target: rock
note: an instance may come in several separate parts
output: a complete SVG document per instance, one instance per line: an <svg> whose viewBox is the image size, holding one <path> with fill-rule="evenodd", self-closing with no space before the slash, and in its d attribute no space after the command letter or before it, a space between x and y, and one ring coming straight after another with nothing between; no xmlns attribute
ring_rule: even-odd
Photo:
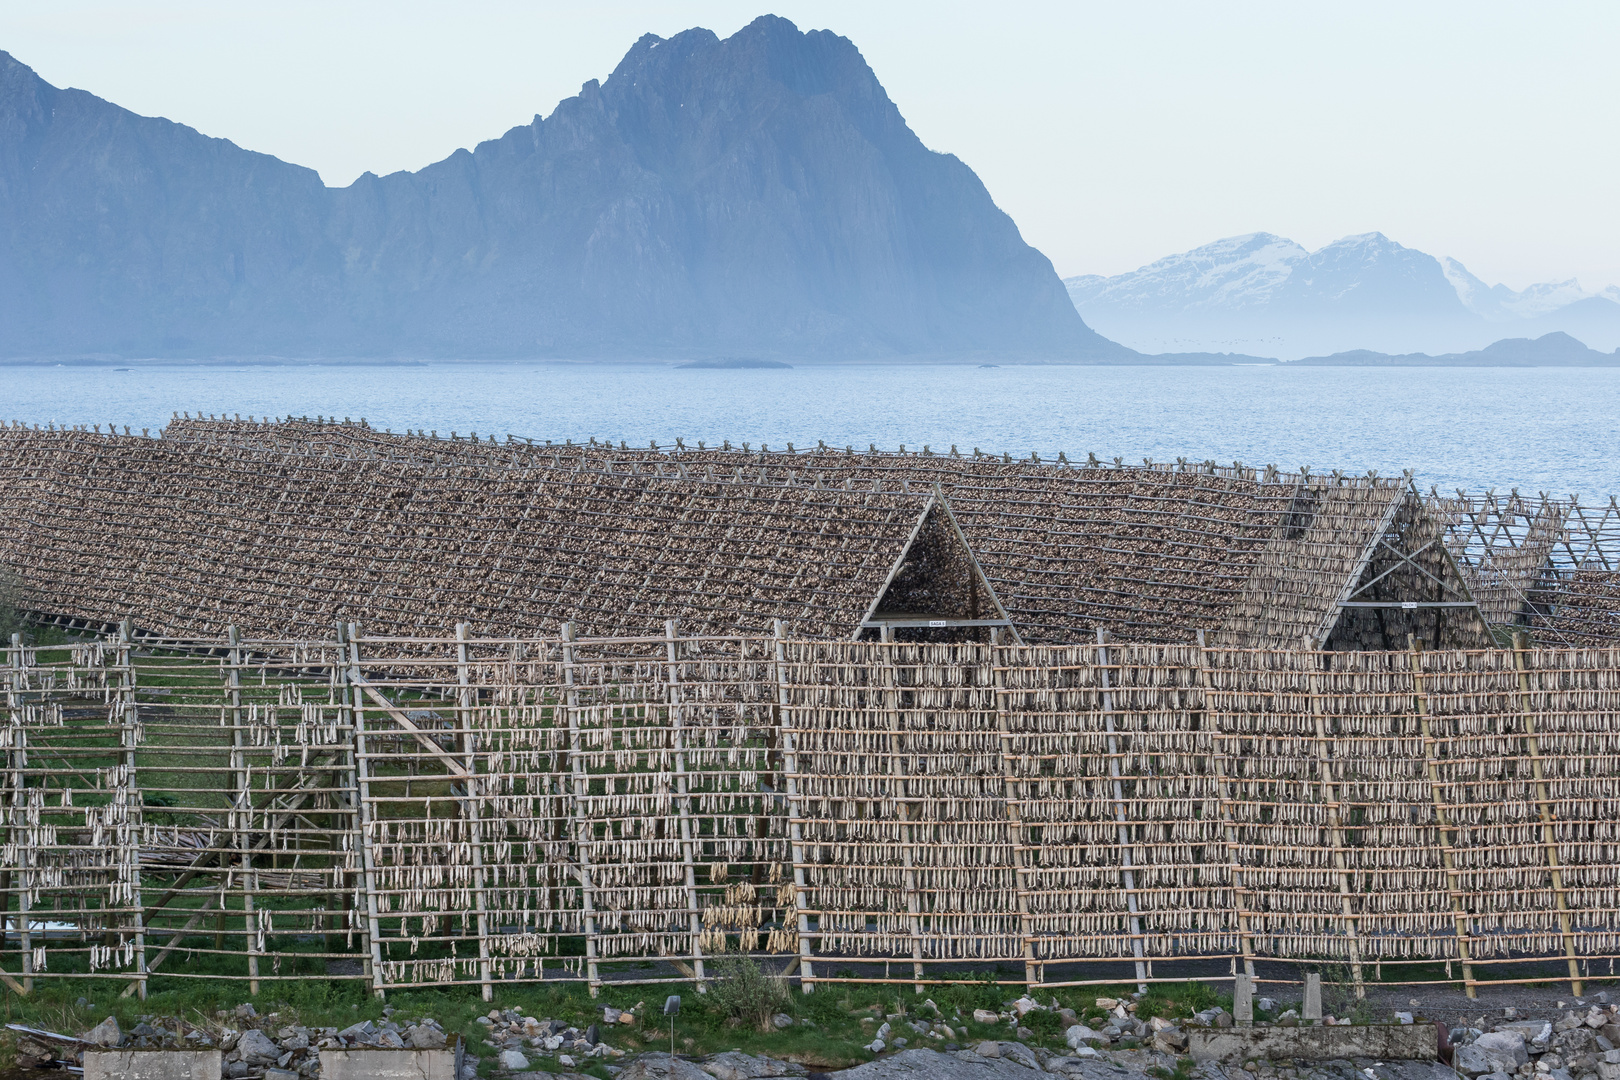
<svg viewBox="0 0 1620 1080"><path fill-rule="evenodd" d="M1513 1073L1529 1062L1522 1033L1515 1031L1498 1031L1482 1035L1472 1043L1456 1048L1454 1053L1453 1064L1457 1072L1472 1076L1495 1072Z"/></svg>
<svg viewBox="0 0 1620 1080"><path fill-rule="evenodd" d="M85 1033L81 1037L82 1041L101 1047L117 1047L122 1044L124 1037L115 1018L110 1016L103 1021Z"/></svg>
<svg viewBox="0 0 1620 1080"><path fill-rule="evenodd" d="M1593 1008L1584 1019L1586 1026L1593 1029L1600 1029L1606 1026L1609 1022L1609 1018L1608 1014L1598 1009Z"/></svg>
<svg viewBox="0 0 1620 1080"><path fill-rule="evenodd" d="M672 1059L667 1052L649 1052L641 1055L618 1075L614 1080L711 1080L711 1075L695 1064L679 1058ZM731 1055L717 1055L714 1060L731 1057ZM735 1058L745 1058L749 1055L736 1054ZM747 1080L747 1078L733 1078L733 1080Z"/></svg>
<svg viewBox="0 0 1620 1080"><path fill-rule="evenodd" d="M615 1024L619 1022L621 1011L616 1008L604 1006L602 1010L602 1022L608 1024Z"/></svg>
<svg viewBox="0 0 1620 1080"><path fill-rule="evenodd" d="M1000 1018L996 1012L984 1009L975 1009L973 1013L973 1018L976 1023L989 1024L998 1022Z"/></svg>
<svg viewBox="0 0 1620 1080"><path fill-rule="evenodd" d="M1027 1014L1031 1010L1039 1008L1038 1003L1026 996L1018 999L1012 1003L1012 1009L1020 1018Z"/></svg>
<svg viewBox="0 0 1620 1080"><path fill-rule="evenodd" d="M499 1067L508 1071L522 1071L530 1068L530 1063L522 1052L515 1050L502 1050L497 1058Z"/></svg>
<svg viewBox="0 0 1620 1080"><path fill-rule="evenodd" d="M1552 1026L1550 1022L1542 1020L1526 1020L1499 1024L1495 1026L1494 1031L1517 1031L1526 1042L1543 1041L1549 1040L1553 1034Z"/></svg>
<svg viewBox="0 0 1620 1080"><path fill-rule="evenodd" d="M435 1026L423 1024L414 1026L408 1029L406 1035L406 1044L413 1049L425 1050L442 1049L447 1045L447 1035Z"/></svg>
<svg viewBox="0 0 1620 1080"><path fill-rule="evenodd" d="M1403 1025L1408 1025L1413 1024L1414 1018L1412 1012L1395 1012L1394 1015L1396 1021Z"/></svg>
<svg viewBox="0 0 1620 1080"><path fill-rule="evenodd" d="M601 1042L600 1033L597 1025L593 1023L589 1025L584 1034L584 1041L591 1046L594 1046ZM538 1032L538 1025L536 1025L536 1032Z"/></svg>
<svg viewBox="0 0 1620 1080"><path fill-rule="evenodd" d="M1029 1048L1019 1043L1002 1042L1000 1046L1002 1058L1013 1061L1028 1068L1040 1071L1040 1066L1037 1058Z"/></svg>
<svg viewBox="0 0 1620 1080"><path fill-rule="evenodd" d="M970 1050L948 1054L924 1047L897 1052L838 1073L836 1080L1040 1080L1041 1074L1027 1048L1020 1048L1028 1058L1024 1061L1009 1055L990 1059ZM1056 1075L1072 1077L1076 1080L1146 1080L1139 1071L1121 1072L1099 1058L1084 1062L1074 1058L1064 1058L1074 1063L1071 1071ZM1003 1047L1017 1044L1002 1043Z"/></svg>
<svg viewBox="0 0 1620 1080"><path fill-rule="evenodd" d="M903 1037L897 1037L892 1040L892 1046L897 1049L903 1049L908 1045L908 1040Z"/></svg>
<svg viewBox="0 0 1620 1080"><path fill-rule="evenodd" d="M618 1023L623 1026L632 1026L636 1024L638 1018L634 1012L626 1011L621 1011Z"/></svg>
<svg viewBox="0 0 1620 1080"><path fill-rule="evenodd" d="M1022 1043L1026 1043L1034 1040L1035 1036L1034 1032L1029 1028L1020 1026L1015 1029L1015 1038Z"/></svg>
<svg viewBox="0 0 1620 1080"><path fill-rule="evenodd" d="M344 1041L367 1042L374 1038L377 1032L376 1026L370 1021L363 1021L343 1029L338 1032L336 1037Z"/></svg>
<svg viewBox="0 0 1620 1080"><path fill-rule="evenodd" d="M887 1045L880 1039L875 1039L864 1048L874 1054L883 1052Z"/></svg>
<svg viewBox="0 0 1620 1080"><path fill-rule="evenodd" d="M280 1044L283 1050L295 1051L307 1049L310 1044L307 1029L299 1028L289 1032L285 1028L280 1035Z"/></svg>
<svg viewBox="0 0 1620 1080"><path fill-rule="evenodd" d="M258 1015L252 1003L243 1003L235 1008L234 1013L237 1018L242 1019L255 1019Z"/></svg>
<svg viewBox="0 0 1620 1080"><path fill-rule="evenodd" d="M772 1024L779 1030L785 1030L793 1025L793 1018L789 1015L785 1013L777 1013L772 1018Z"/></svg>
<svg viewBox="0 0 1620 1080"><path fill-rule="evenodd" d="M566 1054L559 1054L557 1060L560 1065L570 1068L576 1067L576 1061L573 1056Z"/></svg>
<svg viewBox="0 0 1620 1080"><path fill-rule="evenodd" d="M278 1061L281 1051L271 1039L258 1029L248 1029L241 1034L236 1045L236 1050L241 1060L251 1065L269 1065Z"/></svg>
<svg viewBox="0 0 1620 1080"><path fill-rule="evenodd" d="M1106 1041L1105 1036L1083 1024L1076 1024L1069 1027L1065 1033L1065 1039L1068 1046L1072 1049L1077 1049L1088 1042L1099 1041Z"/></svg>
<svg viewBox="0 0 1620 1080"><path fill-rule="evenodd" d="M1164 1052L1179 1053L1186 1050L1188 1045L1188 1037L1180 1028L1171 1027L1159 1031L1154 1038L1155 1048Z"/></svg>
<svg viewBox="0 0 1620 1080"><path fill-rule="evenodd" d="M1072 1009L1064 1008L1057 1009L1057 1011L1060 1022L1065 1029L1080 1023L1079 1017Z"/></svg>
<svg viewBox="0 0 1620 1080"><path fill-rule="evenodd" d="M1231 1014L1225 1012L1221 1012L1214 1017L1212 1026L1219 1028L1233 1028L1235 1021Z"/></svg>
<svg viewBox="0 0 1620 1080"><path fill-rule="evenodd" d="M973 1049L975 1053L982 1057L989 1058L999 1058L1001 1055L1001 1050L999 1042L985 1041L976 1045Z"/></svg>
<svg viewBox="0 0 1620 1080"><path fill-rule="evenodd" d="M267 1068L263 1076L263 1080L300 1080L300 1075L298 1072L277 1067L278 1068Z"/></svg>
<svg viewBox="0 0 1620 1080"><path fill-rule="evenodd" d="M384 1031L378 1034L374 1042L379 1048L388 1049L403 1049L405 1045L404 1041L396 1031Z"/></svg>
<svg viewBox="0 0 1620 1080"><path fill-rule="evenodd" d="M728 1051L713 1055L699 1065L702 1071L717 1080L757 1080L764 1077L805 1076L808 1072L804 1065L745 1054L738 1051Z"/></svg>

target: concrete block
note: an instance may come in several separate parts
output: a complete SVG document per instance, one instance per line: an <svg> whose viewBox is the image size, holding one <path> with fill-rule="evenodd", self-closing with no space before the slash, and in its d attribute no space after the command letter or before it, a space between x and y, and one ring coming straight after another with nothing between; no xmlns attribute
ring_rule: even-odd
<svg viewBox="0 0 1620 1080"><path fill-rule="evenodd" d="M1254 977L1244 974L1238 974L1234 979L1233 1012L1234 1020L1241 1025L1253 1022Z"/></svg>
<svg viewBox="0 0 1620 1080"><path fill-rule="evenodd" d="M87 1049L84 1054L83 1068L85 1080L222 1080L223 1056L219 1049L190 1050Z"/></svg>
<svg viewBox="0 0 1620 1080"><path fill-rule="evenodd" d="M1321 978L1320 973L1308 973L1305 978L1305 984L1301 1016L1303 1020L1312 1021L1322 1019Z"/></svg>
<svg viewBox="0 0 1620 1080"><path fill-rule="evenodd" d="M364 1048L320 1051L321 1080L459 1080L463 1049L461 1041L457 1038L450 1047L435 1050L395 1049L370 1049Z"/></svg>
<svg viewBox="0 0 1620 1080"><path fill-rule="evenodd" d="M1189 1054L1195 1061L1239 1062L1251 1059L1276 1059L1327 1060L1357 1058L1388 1060L1437 1060L1439 1039L1433 1024L1358 1026L1240 1027L1225 1029L1188 1028Z"/></svg>

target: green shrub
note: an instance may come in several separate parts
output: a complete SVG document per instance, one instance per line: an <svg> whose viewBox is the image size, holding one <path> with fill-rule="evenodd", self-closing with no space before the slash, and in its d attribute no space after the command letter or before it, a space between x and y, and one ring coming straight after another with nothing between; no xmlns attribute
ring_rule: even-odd
<svg viewBox="0 0 1620 1080"><path fill-rule="evenodd" d="M781 977L767 974L755 960L743 955L719 956L710 962L709 969L712 979L705 1000L705 1007L727 1019L735 1019L764 1031L771 1030L772 1017L786 1008L789 998L786 983Z"/></svg>

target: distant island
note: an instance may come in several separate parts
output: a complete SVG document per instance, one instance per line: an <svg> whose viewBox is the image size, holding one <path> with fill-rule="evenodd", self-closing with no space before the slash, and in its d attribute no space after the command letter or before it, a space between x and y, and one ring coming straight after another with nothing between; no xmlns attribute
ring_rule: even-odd
<svg viewBox="0 0 1620 1080"><path fill-rule="evenodd" d="M1436 355L1418 353L1390 354L1361 350L1305 358L1291 362L1289 366L1411 366L1508 367L1569 366L1604 367L1620 366L1620 348L1612 353L1597 352L1564 332L1553 332L1534 339L1516 338L1500 340L1480 350Z"/></svg>

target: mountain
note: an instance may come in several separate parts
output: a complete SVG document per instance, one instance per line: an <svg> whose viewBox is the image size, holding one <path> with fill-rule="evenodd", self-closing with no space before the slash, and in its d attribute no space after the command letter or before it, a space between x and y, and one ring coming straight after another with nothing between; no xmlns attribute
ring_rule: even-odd
<svg viewBox="0 0 1620 1080"><path fill-rule="evenodd" d="M1026 243L968 166L922 145L850 40L764 16L724 41L705 29L639 40L603 84L593 80L548 115L416 172L364 176L345 189L327 189L315 173L164 119L141 117L82 91L57 89L0 52L0 296L0 355L251 355L857 358L993 354L1014 359L1105 360L1133 357L1085 326L1046 257Z"/></svg>
<svg viewBox="0 0 1620 1080"><path fill-rule="evenodd" d="M1114 277L1083 276L1065 279L1072 300L1088 323L1106 336L1147 352L1171 349L1234 349L1275 354L1286 358L1356 349L1401 354L1420 352L1442 354L1477 348L1502 336L1503 322L1533 338L1560 330L1609 348L1620 343L1620 288L1592 296L1574 281L1533 286L1521 292L1485 284L1454 259L1439 260L1374 233L1347 237L1311 253L1289 240L1266 232L1225 239Z"/></svg>
<svg viewBox="0 0 1620 1080"><path fill-rule="evenodd" d="M1303 358L1292 363L1314 366L1476 366L1526 367L1545 366L1620 366L1620 349L1607 353L1594 350L1564 332L1554 332L1535 339L1517 338L1500 340L1480 350L1439 355L1415 354L1394 355L1364 350L1357 350L1326 356Z"/></svg>

